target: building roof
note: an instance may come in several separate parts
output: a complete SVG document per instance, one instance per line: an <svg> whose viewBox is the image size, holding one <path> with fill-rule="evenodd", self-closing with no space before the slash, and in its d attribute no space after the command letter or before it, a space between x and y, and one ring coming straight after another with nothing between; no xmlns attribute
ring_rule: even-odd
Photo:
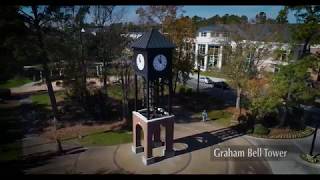
<svg viewBox="0 0 320 180"><path fill-rule="evenodd" d="M175 48L175 46L173 43L166 39L167 38L158 31L154 29L152 29L152 30L145 33L135 41L131 44L131 48L149 49L154 48Z"/></svg>
<svg viewBox="0 0 320 180"><path fill-rule="evenodd" d="M217 25L212 25L204 27L200 27L197 32L204 32L208 31L219 32L230 32L232 37L232 35L237 35L239 35L237 36L244 40L263 41L273 41L288 42L290 38L290 34L289 27L291 25L285 24L215 24Z"/></svg>

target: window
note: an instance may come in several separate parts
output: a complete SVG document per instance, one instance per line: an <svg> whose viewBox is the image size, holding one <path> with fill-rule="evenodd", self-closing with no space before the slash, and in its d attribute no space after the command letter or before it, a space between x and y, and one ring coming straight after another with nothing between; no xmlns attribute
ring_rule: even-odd
<svg viewBox="0 0 320 180"><path fill-rule="evenodd" d="M206 37L207 36L207 32L201 32L201 37Z"/></svg>
<svg viewBox="0 0 320 180"><path fill-rule="evenodd" d="M204 56L199 56L199 58L198 62L200 62L200 66L203 70L204 67L204 63L205 61L204 60Z"/></svg>
<svg viewBox="0 0 320 180"><path fill-rule="evenodd" d="M205 54L205 44L199 44L198 47L198 53L201 54Z"/></svg>
<svg viewBox="0 0 320 180"><path fill-rule="evenodd" d="M209 63L208 61L209 67L216 67L218 62L219 56L219 46L210 46L208 50L209 58Z"/></svg>
<svg viewBox="0 0 320 180"><path fill-rule="evenodd" d="M219 46L215 46L214 49L214 66L217 66L217 64L219 56Z"/></svg>

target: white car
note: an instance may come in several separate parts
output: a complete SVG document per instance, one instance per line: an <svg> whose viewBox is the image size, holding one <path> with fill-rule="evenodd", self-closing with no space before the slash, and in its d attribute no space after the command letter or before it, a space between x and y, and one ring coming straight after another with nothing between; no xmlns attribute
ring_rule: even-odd
<svg viewBox="0 0 320 180"><path fill-rule="evenodd" d="M215 83L209 78L207 77L200 77L199 80L200 83L211 84Z"/></svg>

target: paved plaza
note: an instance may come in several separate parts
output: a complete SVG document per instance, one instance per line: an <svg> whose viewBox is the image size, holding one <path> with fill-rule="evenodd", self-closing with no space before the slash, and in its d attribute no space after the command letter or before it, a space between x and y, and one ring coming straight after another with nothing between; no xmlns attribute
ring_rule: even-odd
<svg viewBox="0 0 320 180"><path fill-rule="evenodd" d="M38 166L34 166L24 171L28 174L103 174L114 173L137 174L274 174L294 174L299 174L320 173L320 167L308 164L300 160L298 156L298 152L308 152L308 145L311 141L311 137L294 140L268 140L255 138L240 134L232 128L224 128L212 122L196 122L192 123L175 123L175 140L174 147L176 154L174 157L166 159L162 157L162 153L163 147L154 148L153 153L157 158L156 163L145 166L141 160L143 153L135 154L131 151L131 143L112 146L87 147L78 147L70 141L64 144L64 146L74 150L62 156L57 156L43 162ZM261 158L253 159L241 159L226 158L222 160L215 160L211 159L212 152L212 147L223 146L250 146L254 147L262 145L274 144L275 143L286 143L297 149L296 154L290 154L286 160L276 161L278 160L268 160ZM51 151L54 147L47 144L43 147L42 151ZM319 151L319 138L315 149ZM28 152L26 147L24 153Z"/></svg>

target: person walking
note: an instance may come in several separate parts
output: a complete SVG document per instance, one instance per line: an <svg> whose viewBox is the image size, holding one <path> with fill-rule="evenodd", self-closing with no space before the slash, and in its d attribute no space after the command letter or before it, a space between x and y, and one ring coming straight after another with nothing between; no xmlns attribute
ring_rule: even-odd
<svg viewBox="0 0 320 180"><path fill-rule="evenodd" d="M203 122L207 121L208 114L207 113L205 109L202 113L202 120Z"/></svg>

